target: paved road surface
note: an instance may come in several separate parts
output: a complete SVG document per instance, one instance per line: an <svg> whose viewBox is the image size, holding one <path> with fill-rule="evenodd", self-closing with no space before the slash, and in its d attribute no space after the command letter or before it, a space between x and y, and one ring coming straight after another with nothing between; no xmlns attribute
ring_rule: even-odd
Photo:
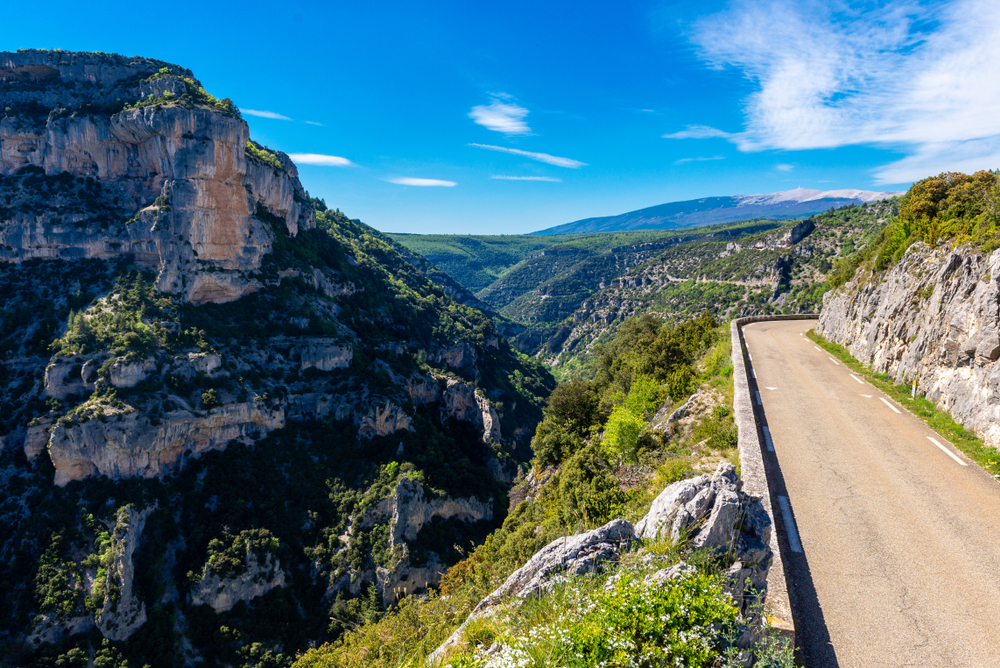
<svg viewBox="0 0 1000 668"><path fill-rule="evenodd" d="M743 328L778 466L775 493L786 497L803 551L795 553L795 533L785 526L784 552L788 550L799 639L808 668L955 667L1000 668L1000 484L915 417L905 411L867 382L858 382L847 369L803 335L816 321L758 322ZM933 436L951 456L928 439Z"/></svg>

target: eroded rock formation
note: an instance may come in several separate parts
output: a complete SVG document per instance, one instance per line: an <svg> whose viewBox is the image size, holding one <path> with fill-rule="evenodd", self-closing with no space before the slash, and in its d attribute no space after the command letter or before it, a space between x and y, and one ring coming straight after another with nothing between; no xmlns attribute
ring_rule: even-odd
<svg viewBox="0 0 1000 668"><path fill-rule="evenodd" d="M19 262L33 258L131 258L158 270L157 288L182 295L194 303L231 301L258 288L262 258L270 251L276 233L296 234L315 225L315 216L297 176L295 165L283 154L269 153L268 165L248 153L249 129L231 104L222 104L207 95L189 71L156 60L38 51L0 54L0 75L7 107L0 125L0 189L7 198L0 215L0 260ZM285 231L273 229L274 220L281 220Z"/></svg>
<svg viewBox="0 0 1000 668"><path fill-rule="evenodd" d="M958 249L932 248L921 242L913 246L897 264L878 277L859 275L839 289L826 295L816 332L848 348L852 355L879 373L887 373L898 382L916 381L920 392L993 447L1000 447L1000 318L1000 250L986 256L968 247Z"/></svg>

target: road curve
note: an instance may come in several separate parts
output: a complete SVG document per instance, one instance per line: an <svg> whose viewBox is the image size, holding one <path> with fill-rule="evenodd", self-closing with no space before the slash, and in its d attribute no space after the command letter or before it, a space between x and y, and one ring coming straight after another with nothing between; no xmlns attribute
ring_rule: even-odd
<svg viewBox="0 0 1000 668"><path fill-rule="evenodd" d="M813 344L804 334L815 321L779 321L753 323L742 328L753 368L751 395L759 391L764 419L778 466L774 474L775 513L783 535L799 642L808 668L954 667L1000 667L1000 484L918 419Z"/></svg>

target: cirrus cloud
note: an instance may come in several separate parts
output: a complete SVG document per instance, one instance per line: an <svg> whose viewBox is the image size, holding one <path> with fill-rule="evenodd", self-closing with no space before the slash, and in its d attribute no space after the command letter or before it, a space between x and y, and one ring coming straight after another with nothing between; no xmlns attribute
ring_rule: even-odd
<svg viewBox="0 0 1000 668"><path fill-rule="evenodd" d="M387 182L407 186L430 187L453 187L458 184L452 181L433 179L405 177L394 178L386 179Z"/></svg>
<svg viewBox="0 0 1000 668"><path fill-rule="evenodd" d="M874 145L901 151L908 156L874 171L879 183L901 183L950 169L992 168L998 166L1000 135L1000 78L995 75L995 63L1000 61L1000 15L993 0L959 0L943 3L893 2L878 6L838 3L738 0L728 8L699 22L692 37L703 59L714 69L736 68L758 87L745 101L745 126L742 132L730 133L700 125L664 136L674 139L719 137L733 142L741 151L818 149L852 145Z"/></svg>
<svg viewBox="0 0 1000 668"><path fill-rule="evenodd" d="M517 176L495 175L490 177L490 179L500 180L521 181L530 181L553 182L560 183L563 181L558 178L542 176Z"/></svg>
<svg viewBox="0 0 1000 668"><path fill-rule="evenodd" d="M301 164L325 166L337 166L339 167L352 165L351 161L345 158L331 155L307 153L292 153L288 156L297 164Z"/></svg>
<svg viewBox="0 0 1000 668"><path fill-rule="evenodd" d="M567 158L555 156L544 153L530 152L518 149L474 143L470 143L469 146L526 157L530 159L560 167L575 169L587 165L587 163Z"/></svg>
<svg viewBox="0 0 1000 668"><path fill-rule="evenodd" d="M259 110L240 108L240 113L256 117L278 120L284 120L288 121L292 120L291 118L275 112L263 110Z"/></svg>

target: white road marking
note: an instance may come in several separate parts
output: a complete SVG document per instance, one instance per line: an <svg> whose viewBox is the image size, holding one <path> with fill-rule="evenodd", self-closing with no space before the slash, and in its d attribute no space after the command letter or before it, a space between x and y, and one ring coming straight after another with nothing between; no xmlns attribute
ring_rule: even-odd
<svg viewBox="0 0 1000 668"><path fill-rule="evenodd" d="M751 371L751 376L752 378L756 379L756 376L754 371L752 367L751 368L750 373Z"/></svg>
<svg viewBox="0 0 1000 668"><path fill-rule="evenodd" d="M752 353L751 355L748 351L748 357L751 362L752 362Z"/></svg>
<svg viewBox="0 0 1000 668"><path fill-rule="evenodd" d="M953 459L958 463L963 466L969 465L961 459L948 449L935 439L931 437L927 437L930 441Z"/></svg>
<svg viewBox="0 0 1000 668"><path fill-rule="evenodd" d="M872 398L874 396L872 395L861 394L861 396L868 398Z"/></svg>
<svg viewBox="0 0 1000 668"><path fill-rule="evenodd" d="M794 520L787 497L779 495L778 500L785 526L789 547L792 552L803 553L802 547Z"/></svg>
<svg viewBox="0 0 1000 668"><path fill-rule="evenodd" d="M778 389L775 387L766 386L765 385L766 389L770 390L774 391L772 390Z"/></svg>
<svg viewBox="0 0 1000 668"><path fill-rule="evenodd" d="M824 352L817 346L814 346L815 349L820 352Z"/></svg>
<svg viewBox="0 0 1000 668"><path fill-rule="evenodd" d="M801 332L798 333L800 334L798 335L803 336L803 333Z"/></svg>
<svg viewBox="0 0 1000 668"><path fill-rule="evenodd" d="M834 364L839 366L841 364L834 359L835 358L830 357L829 356L830 362L831 360Z"/></svg>
<svg viewBox="0 0 1000 668"><path fill-rule="evenodd" d="M860 384L864 384L864 382L853 374L849 374L852 379L853 379Z"/></svg>
<svg viewBox="0 0 1000 668"><path fill-rule="evenodd" d="M773 442L772 441L770 432L768 427L764 425L763 431L767 448L769 452L774 452Z"/></svg>
<svg viewBox="0 0 1000 668"><path fill-rule="evenodd" d="M757 402L758 405L762 406L762 402L761 397L759 391L755 391L756 398Z"/></svg>
<svg viewBox="0 0 1000 668"><path fill-rule="evenodd" d="M899 414L902 412L894 406L887 400L884 398L880 397L880 400L892 410L896 413Z"/></svg>

